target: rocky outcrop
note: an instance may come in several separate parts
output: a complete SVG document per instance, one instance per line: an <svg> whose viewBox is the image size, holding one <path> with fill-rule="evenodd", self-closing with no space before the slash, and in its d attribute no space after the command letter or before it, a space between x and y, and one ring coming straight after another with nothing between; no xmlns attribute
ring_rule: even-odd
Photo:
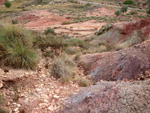
<svg viewBox="0 0 150 113"><path fill-rule="evenodd" d="M150 69L150 42L149 40L139 44L138 44L132 47L122 50L113 52L99 53L82 55L79 60L80 64L84 69L86 74L88 74L92 76L93 82L97 82L101 80L106 80L110 81L115 80L113 81L120 80L128 79L131 80L136 79L142 76L148 76L144 74L146 73L144 72Z"/></svg>
<svg viewBox="0 0 150 113"><path fill-rule="evenodd" d="M147 39L150 32L150 19L147 19L143 20L138 20L130 22L123 22L113 25L106 25L102 27L99 31L95 33L95 37L92 41L93 43L97 43L104 42L108 43L112 45L117 44L126 43L124 42L128 43L128 46L130 46L134 44L136 44L143 41ZM132 39L133 35L137 37ZM135 34L136 31L137 33L137 35L136 35ZM105 32L106 31L108 32Z"/></svg>
<svg viewBox="0 0 150 113"><path fill-rule="evenodd" d="M115 82L102 82L87 88L83 89L81 89L79 93L71 98L68 99L64 109L61 113L149 113L150 111L150 87L150 80L146 80L148 81L138 82L130 82L132 83L126 82L128 83L122 82L117 83Z"/></svg>

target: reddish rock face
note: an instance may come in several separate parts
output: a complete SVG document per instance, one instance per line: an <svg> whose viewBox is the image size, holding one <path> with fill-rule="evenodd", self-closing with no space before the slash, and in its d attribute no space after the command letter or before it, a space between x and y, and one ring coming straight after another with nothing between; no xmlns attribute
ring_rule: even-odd
<svg viewBox="0 0 150 113"><path fill-rule="evenodd" d="M130 22L126 22L119 24L118 24L113 28L120 31L120 33L125 34L131 34L133 31L138 30L139 30L145 27L150 26L150 19L145 19L147 20L134 21Z"/></svg>
<svg viewBox="0 0 150 113"><path fill-rule="evenodd" d="M108 31L105 31L105 27L104 27L97 32L96 34L97 34L96 38L91 42L95 43L102 42L106 42L113 45L114 44L123 43L129 40L131 36L132 36L134 32L140 32L139 36L138 36L142 41L147 39L148 34L149 36L150 30L150 19L147 19L143 20L139 20L135 21L127 22L120 23L113 25L113 27L108 30L106 25L106 30ZM98 35L99 34L101 35Z"/></svg>
<svg viewBox="0 0 150 113"><path fill-rule="evenodd" d="M4 3L5 1L4 0L0 0L0 5Z"/></svg>
<svg viewBox="0 0 150 113"><path fill-rule="evenodd" d="M88 74L92 76L94 82L97 82L101 80L109 80L107 81L114 80L112 81L128 79L131 80L137 79L139 77L143 76L145 71L149 69L150 69L150 41L146 41L141 44L136 45L130 48L114 52L100 53L94 54L90 54L82 55L80 58L80 63L84 69L86 74Z"/></svg>

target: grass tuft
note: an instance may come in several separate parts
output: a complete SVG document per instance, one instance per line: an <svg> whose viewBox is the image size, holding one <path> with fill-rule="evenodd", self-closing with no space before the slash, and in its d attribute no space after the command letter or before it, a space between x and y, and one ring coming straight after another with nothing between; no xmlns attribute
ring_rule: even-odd
<svg viewBox="0 0 150 113"><path fill-rule="evenodd" d="M4 24L6 25L1 25L0 34L0 65L3 66L1 65L9 66L15 68L33 69L37 66L38 60L38 58L36 52L32 49L33 37L30 32L18 26L17 27L11 24Z"/></svg>
<svg viewBox="0 0 150 113"><path fill-rule="evenodd" d="M62 56L55 59L52 64L51 69L51 75L58 79L59 78L60 78L64 81L68 81L73 75L73 72L75 68L75 64L73 60L68 56L66 55L62 55Z"/></svg>

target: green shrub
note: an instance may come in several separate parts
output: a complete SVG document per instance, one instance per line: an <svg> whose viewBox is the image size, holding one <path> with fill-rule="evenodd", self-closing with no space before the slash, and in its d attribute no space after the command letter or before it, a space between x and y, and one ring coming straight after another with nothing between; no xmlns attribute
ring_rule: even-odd
<svg viewBox="0 0 150 113"><path fill-rule="evenodd" d="M90 7L92 5L90 3L86 3L85 6L85 8Z"/></svg>
<svg viewBox="0 0 150 113"><path fill-rule="evenodd" d="M19 68L32 69L36 67L38 62L38 58L36 52L32 49L33 37L30 32L18 26L17 27L13 25L9 24L4 24L6 25L1 26L0 31L0 65L4 65L13 67L14 68Z"/></svg>
<svg viewBox="0 0 150 113"><path fill-rule="evenodd" d="M121 9L122 14L123 13L127 12L128 8L127 6L123 6Z"/></svg>
<svg viewBox="0 0 150 113"><path fill-rule="evenodd" d="M134 4L134 1L130 0L127 0L122 3L124 4L128 4L126 5Z"/></svg>
<svg viewBox="0 0 150 113"><path fill-rule="evenodd" d="M53 28L47 28L45 31L45 33L46 35L51 34L52 35L56 35L56 34Z"/></svg>
<svg viewBox="0 0 150 113"><path fill-rule="evenodd" d="M121 15L121 11L120 10L116 10L118 11L115 11L115 15L117 16Z"/></svg>
<svg viewBox="0 0 150 113"><path fill-rule="evenodd" d="M7 0L6 0L4 4L6 8L10 8L11 6L11 2L10 2Z"/></svg>
<svg viewBox="0 0 150 113"><path fill-rule="evenodd" d="M12 19L12 24L18 24L18 20L14 19Z"/></svg>

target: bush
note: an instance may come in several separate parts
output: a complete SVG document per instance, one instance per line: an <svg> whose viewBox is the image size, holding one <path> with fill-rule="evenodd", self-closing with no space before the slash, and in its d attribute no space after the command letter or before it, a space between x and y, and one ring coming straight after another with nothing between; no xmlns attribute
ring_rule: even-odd
<svg viewBox="0 0 150 113"><path fill-rule="evenodd" d="M18 26L17 27L13 25L9 24L4 24L6 25L2 25L0 29L0 65L11 66L9 67L18 68L33 69L37 66L38 60L37 54L35 52L32 48L33 38L33 37L30 32Z"/></svg>
<svg viewBox="0 0 150 113"><path fill-rule="evenodd" d="M135 10L131 10L133 11L130 11L131 16L132 15L136 15L138 12Z"/></svg>
<svg viewBox="0 0 150 113"><path fill-rule="evenodd" d="M79 83L78 83L80 87L86 87L90 85L91 83L91 81L86 78L80 78Z"/></svg>
<svg viewBox="0 0 150 113"><path fill-rule="evenodd" d="M45 30L45 34L48 35L48 34L55 35L56 35L56 34L53 28L49 28Z"/></svg>
<svg viewBox="0 0 150 113"><path fill-rule="evenodd" d="M121 15L121 11L120 10L116 10L118 11L115 11L115 15L117 16Z"/></svg>
<svg viewBox="0 0 150 113"><path fill-rule="evenodd" d="M89 49L89 43L84 41L85 40L83 40L72 38L73 39L68 39L67 41L68 45L72 46L76 46L87 49L88 47Z"/></svg>
<svg viewBox="0 0 150 113"><path fill-rule="evenodd" d="M4 4L6 8L10 8L11 6L11 2L10 2L7 0L6 0Z"/></svg>
<svg viewBox="0 0 150 113"><path fill-rule="evenodd" d="M67 25L72 23L69 21L64 21L64 23L63 21L61 25Z"/></svg>
<svg viewBox="0 0 150 113"><path fill-rule="evenodd" d="M121 13L122 11L123 13L127 12L128 8L127 6L123 6L121 9Z"/></svg>
<svg viewBox="0 0 150 113"><path fill-rule="evenodd" d="M14 19L12 20L12 24L18 24L18 20Z"/></svg>
<svg viewBox="0 0 150 113"><path fill-rule="evenodd" d="M74 61L69 57L70 56L65 55L64 56L56 58L53 62L51 68L51 75L58 79L59 78L67 78L72 76L73 74L73 72L75 65Z"/></svg>
<svg viewBox="0 0 150 113"><path fill-rule="evenodd" d="M90 7L92 5L90 3L86 3L85 6L85 8Z"/></svg>
<svg viewBox="0 0 150 113"><path fill-rule="evenodd" d="M54 58L55 56L55 55L52 51L48 50L47 50L43 52L43 56L46 57Z"/></svg>
<svg viewBox="0 0 150 113"><path fill-rule="evenodd" d="M49 45L51 47L55 49L60 48L62 48L68 46L68 45L66 41L63 37L48 37Z"/></svg>
<svg viewBox="0 0 150 113"><path fill-rule="evenodd" d="M148 9L147 12L148 15L150 15L150 9Z"/></svg>
<svg viewBox="0 0 150 113"><path fill-rule="evenodd" d="M126 5L134 4L134 1L130 0L127 0L122 3L124 4L128 4Z"/></svg>
<svg viewBox="0 0 150 113"><path fill-rule="evenodd" d="M68 45L66 41L63 37L59 37L55 36L55 37L52 35L45 36L41 34L36 34L36 37L34 41L34 47L36 47L40 48L43 52L46 48L51 47L54 49L59 49L67 46Z"/></svg>

